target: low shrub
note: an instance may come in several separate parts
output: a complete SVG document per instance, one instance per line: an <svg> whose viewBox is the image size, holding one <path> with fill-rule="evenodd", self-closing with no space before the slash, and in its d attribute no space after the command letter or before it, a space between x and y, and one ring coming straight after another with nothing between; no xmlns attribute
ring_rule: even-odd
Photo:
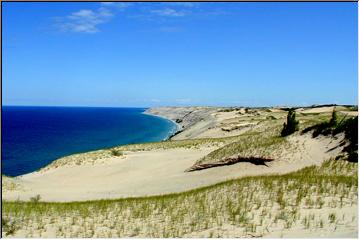
<svg viewBox="0 0 360 240"><path fill-rule="evenodd" d="M299 125L298 127L299 122L296 119L295 111L293 110L289 110L287 117L287 122L285 123L284 124L283 128L281 132L281 136L284 137L289 135L299 130Z"/></svg>
<svg viewBox="0 0 360 240"><path fill-rule="evenodd" d="M117 149L112 149L111 151L111 155L114 156L122 156L123 155L122 151L116 150Z"/></svg>

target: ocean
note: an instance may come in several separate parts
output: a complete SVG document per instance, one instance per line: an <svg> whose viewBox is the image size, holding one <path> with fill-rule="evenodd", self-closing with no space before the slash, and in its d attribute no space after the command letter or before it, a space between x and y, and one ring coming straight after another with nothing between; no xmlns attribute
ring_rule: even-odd
<svg viewBox="0 0 360 240"><path fill-rule="evenodd" d="M127 144L160 141L166 139L176 131L176 125L169 120L154 116L143 114L146 109L142 108L107 108L85 107L34 107L2 106L2 174L10 176L16 176L32 172L46 166L54 160L67 155Z"/></svg>

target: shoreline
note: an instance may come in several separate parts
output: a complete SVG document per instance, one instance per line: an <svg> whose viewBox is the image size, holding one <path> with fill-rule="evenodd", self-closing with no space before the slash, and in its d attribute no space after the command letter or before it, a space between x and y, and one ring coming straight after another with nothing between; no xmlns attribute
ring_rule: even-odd
<svg viewBox="0 0 360 240"><path fill-rule="evenodd" d="M166 141L171 140L172 137L178 134L184 130L182 126L175 121L167 117L162 115L158 115L147 112L147 110L151 109L150 107L143 112L141 113L143 114L151 116L160 118L171 122L176 126L175 130L171 131L167 137L160 141Z"/></svg>
<svg viewBox="0 0 360 240"><path fill-rule="evenodd" d="M247 131L253 129L248 127L250 125L237 125L234 127L224 130L225 128L222 123L218 125L216 130L214 127L210 128L206 121L212 120L212 118L219 118L223 121L228 121L228 119L239 118L245 118L244 123L250 115L252 118L259 115L267 116L269 114L274 115L285 115L285 112L273 112L264 110L262 113L257 112L253 112L245 114L239 114L241 110L223 111L218 111L218 108L182 107L166 107L162 108L151 108L145 109L139 114L144 114L155 117L171 122L173 125L172 129L168 131L167 136L160 140L150 143L154 145L173 140L192 140L196 139L198 140L210 138L232 137L246 132ZM59 166L72 166L72 161L81 161L76 165L86 165L90 162L96 164L103 161L97 161L98 156L94 156L103 152L110 151L113 149L132 149L130 145L140 145L148 143L143 141L143 143L123 144L107 148L101 148L89 151L65 155L65 156L55 159L48 164L34 171L19 175L14 177L15 178L41 173L43 169L52 169L51 165L57 161L64 162ZM190 168L200 158L193 158L193 162L189 162L189 166L184 166L184 170ZM111 155L103 154L102 157L107 158L111 157ZM206 151L215 150L205 146ZM203 133L207 131L212 133L205 136ZM197 136L190 135L197 130ZM327 113L331 114L332 108L329 108ZM178 137L174 139L173 137L178 135L180 133L180 138ZM219 132L225 135L223 136L218 136ZM101 164L108 164L106 161ZM127 150L118 150L122 152ZM177 141L173 141L174 145ZM201 110L206 110L205 113ZM278 118L281 122L281 118ZM201 118L198 117L200 114ZM230 121L230 126L232 126Z"/></svg>
<svg viewBox="0 0 360 240"><path fill-rule="evenodd" d="M64 155L54 159L46 165L37 169L33 171L18 175L14 176L6 175L2 174L2 176L5 176L11 178L17 178L33 174L41 171L41 170L46 168L57 160L70 157L76 155L83 154L87 154L99 151L105 151L112 148L122 147L127 145L136 144L145 144L149 142L140 142L138 143L132 143L117 145L115 145L111 147L101 148L97 148L92 150L86 151L82 151ZM146 109L142 112L139 114L143 114L162 119L171 122L174 126L174 128L169 131L166 137L156 142L170 141L173 136L174 136L182 132L182 126L177 123L171 119L166 117L167 116L162 116L146 112L149 108L147 109Z"/></svg>
<svg viewBox="0 0 360 240"><path fill-rule="evenodd" d="M158 108L148 108L143 110L140 114L143 114L155 117L171 122L175 127L168 132L167 136L162 139L153 143L175 140L186 140L195 139L192 137L187 137L188 133L185 137L180 134L185 133L191 132L194 128L198 128L195 125L200 122L198 120L192 122L190 126L185 126L180 124L167 115L167 111L171 112L172 111L176 112L179 109L188 109L192 108L199 109L215 110L219 108L199 107L166 107L162 108L162 107ZM100 148L88 151L72 153L72 154L65 155L55 159L46 165L36 170L23 174L15 176L8 176L15 178L20 177L31 174L36 173L47 167L57 160L70 157L76 155L86 154L95 152L100 151L105 151L114 148L124 147L125 146L135 144L145 144L149 142L140 142L138 143L132 143L117 145L111 146L113 147ZM191 112L182 115L178 114L176 118L178 120L184 125L184 118L191 114L194 115L198 114L193 111L189 111ZM150 112L158 109L171 109L163 112L154 113ZM179 133L181 138L174 139L174 137L179 135ZM212 116L208 115L208 119L202 119L200 121L207 120ZM208 130L203 128L201 131ZM235 112L237 110L232 110Z"/></svg>

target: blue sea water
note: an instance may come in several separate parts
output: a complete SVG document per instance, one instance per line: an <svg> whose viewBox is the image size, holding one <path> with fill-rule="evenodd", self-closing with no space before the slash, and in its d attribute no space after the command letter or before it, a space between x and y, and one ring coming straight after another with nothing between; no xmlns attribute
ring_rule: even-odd
<svg viewBox="0 0 360 240"><path fill-rule="evenodd" d="M56 159L70 154L100 149L120 145L134 143L140 143L164 140L176 131L176 125L169 120L153 116L142 114L145 109L135 108L112 108L58 107L34 107L2 106L2 173L9 176L16 176L24 174L40 169Z"/></svg>

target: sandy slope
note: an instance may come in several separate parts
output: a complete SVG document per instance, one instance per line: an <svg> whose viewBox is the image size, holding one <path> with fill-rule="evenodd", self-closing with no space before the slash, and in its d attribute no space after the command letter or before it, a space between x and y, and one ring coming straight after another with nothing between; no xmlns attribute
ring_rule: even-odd
<svg viewBox="0 0 360 240"><path fill-rule="evenodd" d="M105 163L90 165L63 166L58 168L28 174L17 178L17 182L21 187L8 191L4 191L4 199L14 199L28 200L39 193L43 201L68 201L113 198L162 194L187 190L216 183L222 181L243 176L282 173L290 172L314 164L318 164L339 152L340 148L331 151L327 151L337 145L340 140L332 140L327 138L319 139L314 139L307 135L288 138L290 142L295 147L296 151L286 152L278 159L266 166L259 166L248 163L241 163L192 172L184 172L196 161L216 148L205 147L198 149L190 149L180 148L127 153L124 157L113 157L106 159Z"/></svg>

